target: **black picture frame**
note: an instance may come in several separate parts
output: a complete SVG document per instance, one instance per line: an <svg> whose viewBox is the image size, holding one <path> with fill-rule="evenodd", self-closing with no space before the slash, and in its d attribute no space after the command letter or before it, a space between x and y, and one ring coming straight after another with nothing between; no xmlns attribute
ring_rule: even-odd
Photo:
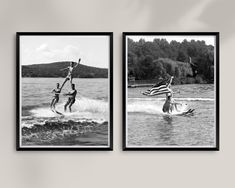
<svg viewBox="0 0 235 188"><path fill-rule="evenodd" d="M123 100L123 115L122 113L123 119L123 142L122 147L124 151L196 151L219 151L219 95L219 32L123 32L122 38L123 48L123 82L122 80L123 88L123 94L122 92ZM128 64L127 60L128 54L127 43L127 39L130 35L131 37L140 36L194 36L215 36L215 53L214 57L216 64L214 67L215 72L214 75L216 77L214 82L215 90L215 98L214 96L215 104L214 103L215 111L214 116L215 124L215 147L204 147L198 146L200 147L186 146L183 147L179 146L168 146L170 147L160 146L130 146L127 144L128 138L127 131L128 127L127 120L128 116L127 107L127 97L128 99L127 93L128 89L127 84Z"/></svg>
<svg viewBox="0 0 235 188"><path fill-rule="evenodd" d="M16 150L19 151L27 151L25 150L32 151L109 151L113 150L113 32L17 32L16 35ZM57 36L95 36L99 37L100 36L107 36L108 38L109 45L107 52L109 56L108 59L109 63L108 64L108 94L107 92L108 98L108 105L109 110L108 115L109 113L108 128L108 145L102 146L89 145L87 146L76 146L74 147L69 145L53 146L54 145L48 146L34 145L25 147L21 145L21 136L20 138L21 130L21 118L22 114L20 114L22 106L21 101L21 75L20 71L21 67L21 61L20 63L21 57L21 44L20 40L22 36L52 36L50 37Z"/></svg>

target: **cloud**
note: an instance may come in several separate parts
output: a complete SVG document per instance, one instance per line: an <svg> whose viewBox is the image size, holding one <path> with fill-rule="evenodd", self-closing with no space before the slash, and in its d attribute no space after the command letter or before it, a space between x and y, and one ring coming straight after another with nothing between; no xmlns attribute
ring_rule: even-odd
<svg viewBox="0 0 235 188"><path fill-rule="evenodd" d="M66 46L64 49L63 49L65 53L70 53L75 54L79 53L79 48L71 45Z"/></svg>
<svg viewBox="0 0 235 188"><path fill-rule="evenodd" d="M64 60L73 60L75 61L79 56L80 52L78 47L70 45L65 46L64 48L60 49L53 49L49 51L51 52L47 52L43 54L40 55L42 55L49 60L59 61Z"/></svg>
<svg viewBox="0 0 235 188"><path fill-rule="evenodd" d="M80 49L76 46L70 45L66 45L65 47L61 48L54 48L45 43L34 49L25 49L23 52L22 60L22 64L33 64L48 63L60 61L76 61L81 57L82 53Z"/></svg>
<svg viewBox="0 0 235 188"><path fill-rule="evenodd" d="M49 45L45 43L41 45L35 50L38 52L44 52L47 51L45 52L50 51L49 47L47 46Z"/></svg>

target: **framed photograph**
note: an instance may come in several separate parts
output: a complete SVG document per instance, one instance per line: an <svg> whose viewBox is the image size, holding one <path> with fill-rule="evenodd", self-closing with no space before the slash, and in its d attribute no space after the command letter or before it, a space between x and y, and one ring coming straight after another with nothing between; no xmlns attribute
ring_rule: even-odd
<svg viewBox="0 0 235 188"><path fill-rule="evenodd" d="M149 33L131 32L123 33L123 150L219 150L219 32L155 32Z"/></svg>
<svg viewBox="0 0 235 188"><path fill-rule="evenodd" d="M113 146L113 116L113 74L112 70L113 64L113 33L109 32L18 32L16 35L16 103L16 150L112 150Z"/></svg>

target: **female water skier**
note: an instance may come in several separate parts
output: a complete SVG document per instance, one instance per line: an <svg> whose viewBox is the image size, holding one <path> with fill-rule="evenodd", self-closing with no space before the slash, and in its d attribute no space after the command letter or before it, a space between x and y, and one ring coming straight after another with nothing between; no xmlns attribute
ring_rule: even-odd
<svg viewBox="0 0 235 188"><path fill-rule="evenodd" d="M59 95L61 91L60 85L61 84L57 83L57 87L51 91L54 93L54 96L51 102L50 106L52 111L54 112L55 110L55 105L58 103L59 99Z"/></svg>
<svg viewBox="0 0 235 188"><path fill-rule="evenodd" d="M68 93L63 95L68 96L69 96L68 100L64 106L64 110L66 113L67 107L69 104L69 109L71 113L71 107L75 102L76 97L77 93L77 90L75 88L75 84L71 84L71 86L72 90Z"/></svg>
<svg viewBox="0 0 235 188"><path fill-rule="evenodd" d="M78 63L75 64L75 62L71 62L70 64L71 65L63 69L61 69L61 71L64 70L68 69L68 73L61 87L61 89L62 89L65 83L69 80L70 80L71 87L72 85L72 73L74 68L77 67L81 60L81 58L79 58Z"/></svg>
<svg viewBox="0 0 235 188"><path fill-rule="evenodd" d="M166 99L162 109L163 112L166 113L170 114L173 110L175 107L176 111L179 111L177 107L178 104L181 105L182 105L181 103L176 103L173 98L173 92L171 88L170 89L172 81L174 77L172 75L171 78L169 82L169 83L166 84L167 87L169 91L170 92L166 93Z"/></svg>

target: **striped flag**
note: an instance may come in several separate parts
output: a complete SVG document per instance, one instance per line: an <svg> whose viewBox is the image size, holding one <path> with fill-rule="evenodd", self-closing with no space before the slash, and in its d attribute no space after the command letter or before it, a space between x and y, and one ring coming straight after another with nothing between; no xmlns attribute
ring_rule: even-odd
<svg viewBox="0 0 235 188"><path fill-rule="evenodd" d="M142 95L152 96L164 94L172 92L171 91L168 87L171 81L169 83L169 80L164 84L163 85L161 81L161 85L157 84L155 85L150 89L149 89L141 94L144 94Z"/></svg>

